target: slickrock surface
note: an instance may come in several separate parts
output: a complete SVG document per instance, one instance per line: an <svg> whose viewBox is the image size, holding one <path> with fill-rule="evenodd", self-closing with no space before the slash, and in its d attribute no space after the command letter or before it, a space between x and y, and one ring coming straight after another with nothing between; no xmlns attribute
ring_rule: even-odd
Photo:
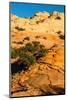
<svg viewBox="0 0 67 100"><path fill-rule="evenodd" d="M11 47L13 48L17 48L17 49L21 47L25 46L26 43L34 41L38 41L45 46L45 48L49 49L49 50L48 54L44 57L39 58L35 64L30 66L28 70L15 73L16 74L11 75L11 93L12 97L24 96L28 96L45 95L62 94L64 94L64 37L64 13L56 12L52 12L54 13L50 14L46 12L38 12L40 13L36 13L33 17L29 18L20 18L14 15L11 15ZM11 64L14 64L17 60L18 58L14 59L11 59ZM27 37L28 37L28 39L24 39Z"/></svg>

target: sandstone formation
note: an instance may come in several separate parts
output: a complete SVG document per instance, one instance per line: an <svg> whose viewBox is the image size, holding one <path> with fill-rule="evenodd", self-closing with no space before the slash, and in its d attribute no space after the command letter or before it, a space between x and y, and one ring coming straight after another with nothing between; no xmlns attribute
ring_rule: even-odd
<svg viewBox="0 0 67 100"><path fill-rule="evenodd" d="M60 94L64 94L64 13L56 12L50 13L52 14L45 12L37 12L33 17L27 18L20 18L14 15L11 15L11 47L17 49L26 45L26 43L34 41L38 41L43 45L49 50L48 54L46 56L39 58L35 64L30 66L28 70L25 71L23 70L20 72L15 73L11 75L11 95L12 97L25 96L32 96L49 95ZM15 59L11 59L11 64L13 64L19 59L17 58Z"/></svg>

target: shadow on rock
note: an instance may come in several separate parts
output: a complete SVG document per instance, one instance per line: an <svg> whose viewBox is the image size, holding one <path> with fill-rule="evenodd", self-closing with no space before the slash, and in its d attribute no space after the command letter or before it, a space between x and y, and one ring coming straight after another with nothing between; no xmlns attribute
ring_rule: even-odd
<svg viewBox="0 0 67 100"><path fill-rule="evenodd" d="M28 69L27 66L22 63L16 62L14 63L12 63L11 66L11 73L14 74L18 72L21 72L23 69L24 71Z"/></svg>

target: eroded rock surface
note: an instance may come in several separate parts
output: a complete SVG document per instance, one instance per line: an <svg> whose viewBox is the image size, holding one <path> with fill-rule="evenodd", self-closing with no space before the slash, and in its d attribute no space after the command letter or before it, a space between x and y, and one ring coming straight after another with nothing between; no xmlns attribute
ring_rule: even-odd
<svg viewBox="0 0 67 100"><path fill-rule="evenodd" d="M11 18L11 46L14 48L18 48L22 47L27 43L33 41L38 41L42 44L49 50L48 54L44 57L39 58L35 64L30 66L28 70L15 73L16 74L11 75L11 92L12 96L28 96L45 95L62 94L64 94L64 39L60 37L61 35L64 36L64 13L59 13L55 12L51 15L48 13L43 13L39 12L41 13L37 13L36 16L31 17L33 18L20 18L16 16L12 15ZM18 59L11 59L11 63L13 64ZM26 37L29 37L29 39L25 40Z"/></svg>

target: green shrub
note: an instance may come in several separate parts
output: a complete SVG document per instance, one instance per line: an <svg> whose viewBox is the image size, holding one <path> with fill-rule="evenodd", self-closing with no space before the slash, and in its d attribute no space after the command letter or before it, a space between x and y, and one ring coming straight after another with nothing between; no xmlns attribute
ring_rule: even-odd
<svg viewBox="0 0 67 100"><path fill-rule="evenodd" d="M40 42L36 41L32 41L33 45L35 46L39 46Z"/></svg>
<svg viewBox="0 0 67 100"><path fill-rule="evenodd" d="M11 49L11 58L16 58L17 56L17 50L15 49Z"/></svg>
<svg viewBox="0 0 67 100"><path fill-rule="evenodd" d="M45 56L47 56L45 55L49 52L48 51L47 49L42 49L37 53L36 57L39 58Z"/></svg>
<svg viewBox="0 0 67 100"><path fill-rule="evenodd" d="M36 62L36 58L32 55L30 55L27 53L23 55L21 59L20 57L21 64L22 63L26 66L30 66L30 65L35 63Z"/></svg>
<svg viewBox="0 0 67 100"><path fill-rule="evenodd" d="M19 57L19 63L21 63L27 67L28 67L33 64L36 63L37 59L41 57L46 56L46 55L48 52L48 51L44 46L39 43L41 42L34 41L31 43L27 43L25 46L18 49L12 49L11 56L11 58L14 58Z"/></svg>
<svg viewBox="0 0 67 100"><path fill-rule="evenodd" d="M27 43L25 47L26 50L32 52L34 52L34 47L32 43Z"/></svg>

